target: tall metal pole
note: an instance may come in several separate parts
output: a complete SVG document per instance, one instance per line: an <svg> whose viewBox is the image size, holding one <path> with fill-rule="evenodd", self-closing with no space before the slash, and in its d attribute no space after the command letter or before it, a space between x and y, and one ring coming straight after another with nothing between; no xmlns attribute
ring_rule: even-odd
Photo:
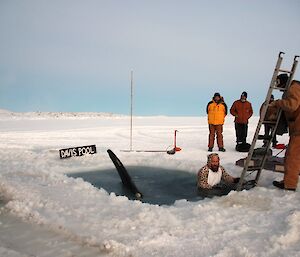
<svg viewBox="0 0 300 257"><path fill-rule="evenodd" d="M132 151L132 135L133 119L133 71L131 71L131 100L130 115L130 151Z"/></svg>

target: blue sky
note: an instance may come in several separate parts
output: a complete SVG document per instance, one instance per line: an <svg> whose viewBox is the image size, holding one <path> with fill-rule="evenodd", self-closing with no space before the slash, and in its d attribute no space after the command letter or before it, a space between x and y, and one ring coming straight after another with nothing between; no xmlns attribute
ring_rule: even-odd
<svg viewBox="0 0 300 257"><path fill-rule="evenodd" d="M256 113L266 94L276 60L279 51L286 51L284 66L290 68L294 55L300 54L300 0L277 1L266 0L240 1L220 1L132 0L83 1L71 0L0 0L0 109L9 109L15 111L83 111L110 112L128 114L130 106L130 71L134 70L134 113L138 115L205 115L205 107L215 91L223 95L228 106L239 97L243 90L248 91L248 99L253 105ZM294 78L300 79L300 66Z"/></svg>

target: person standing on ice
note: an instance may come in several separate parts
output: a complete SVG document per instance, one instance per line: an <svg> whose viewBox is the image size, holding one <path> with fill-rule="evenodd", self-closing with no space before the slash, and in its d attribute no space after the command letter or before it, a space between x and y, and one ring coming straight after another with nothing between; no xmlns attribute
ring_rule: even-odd
<svg viewBox="0 0 300 257"><path fill-rule="evenodd" d="M226 189L230 189L227 193L231 190L236 188L235 187L237 182L238 184L239 178L235 178L230 175L225 171L224 167L220 165L220 158L218 154L216 153L212 153L208 155L207 160L207 164L204 166L199 170L197 178L198 178L197 183L198 190L203 190L220 189L224 189L224 184L225 186L227 185Z"/></svg>
<svg viewBox="0 0 300 257"><path fill-rule="evenodd" d="M289 142L288 147L286 151L284 165L284 179L281 181L273 181L273 185L281 189L295 191L298 183L300 170L300 81L293 80L288 90L284 99L279 100L275 100L270 106L275 106L282 109L286 117L288 123L289 133Z"/></svg>
<svg viewBox="0 0 300 257"><path fill-rule="evenodd" d="M248 122L249 118L253 115L253 111L251 103L247 100L247 92L243 91L241 95L240 99L235 101L232 105L230 109L230 113L235 117L234 123L235 121L236 141L237 145L242 144L246 144L246 140L248 131Z"/></svg>
<svg viewBox="0 0 300 257"><path fill-rule="evenodd" d="M224 101L223 97L220 96L220 93L215 93L212 100L207 105L206 112L207 110L209 129L209 134L208 151L212 152L214 146L215 134L217 138L217 142L219 149L219 151L225 152L226 151L224 147L223 136L223 126L225 119L226 114L227 116L227 106Z"/></svg>
<svg viewBox="0 0 300 257"><path fill-rule="evenodd" d="M268 121L276 121L277 117L278 108L275 106L272 107L268 106L265 116L265 120ZM268 124L264 124L264 136L270 136L270 135L272 132L272 126ZM277 143L276 132L272 140L272 147L275 148ZM270 105L274 100L274 95L271 95L269 103ZM261 115L263 107L266 104L264 103L263 103L260 108L260 115ZM263 144L263 148L267 146L267 140L264 140Z"/></svg>

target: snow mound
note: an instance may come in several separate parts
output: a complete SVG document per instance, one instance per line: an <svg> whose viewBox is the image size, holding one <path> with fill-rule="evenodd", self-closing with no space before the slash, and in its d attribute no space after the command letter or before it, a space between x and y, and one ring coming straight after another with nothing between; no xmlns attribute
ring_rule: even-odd
<svg viewBox="0 0 300 257"><path fill-rule="evenodd" d="M10 114L11 112L11 111L4 109L0 109L0 114Z"/></svg>
<svg viewBox="0 0 300 257"><path fill-rule="evenodd" d="M0 119L12 119L17 120L21 119L32 120L36 120L57 119L91 119L108 118L112 118L112 117L116 118L125 117L125 115L111 113L97 112L38 112L40 111L34 112L13 112L6 110L0 110Z"/></svg>

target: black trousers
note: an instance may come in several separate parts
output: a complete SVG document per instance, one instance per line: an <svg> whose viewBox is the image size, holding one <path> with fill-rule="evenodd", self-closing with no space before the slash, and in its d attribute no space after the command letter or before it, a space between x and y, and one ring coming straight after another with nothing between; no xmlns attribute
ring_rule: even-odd
<svg viewBox="0 0 300 257"><path fill-rule="evenodd" d="M248 124L235 123L236 139L237 144L244 143L246 143L246 141L248 130Z"/></svg>
<svg viewBox="0 0 300 257"><path fill-rule="evenodd" d="M267 136L271 135L272 131L272 126L268 125L269 124L264 124L265 137L266 136ZM276 145L278 141L277 142L276 133L272 140L273 145ZM268 142L264 140L264 144L265 144Z"/></svg>

